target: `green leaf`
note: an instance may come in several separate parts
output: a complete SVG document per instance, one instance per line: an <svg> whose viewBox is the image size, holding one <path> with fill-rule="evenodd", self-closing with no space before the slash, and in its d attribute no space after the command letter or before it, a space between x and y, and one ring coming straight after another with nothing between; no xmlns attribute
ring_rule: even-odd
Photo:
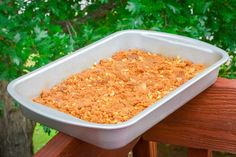
<svg viewBox="0 0 236 157"><path fill-rule="evenodd" d="M51 128L48 127L42 124L39 125L42 126L45 133L47 133L50 137L51 132Z"/></svg>
<svg viewBox="0 0 236 157"><path fill-rule="evenodd" d="M21 59L16 55L12 55L12 60L15 65L19 66L20 64Z"/></svg>
<svg viewBox="0 0 236 157"><path fill-rule="evenodd" d="M137 13L141 10L142 4L139 3L139 2L132 0L134 1L128 1L128 2L125 8L126 9L133 14Z"/></svg>
<svg viewBox="0 0 236 157"><path fill-rule="evenodd" d="M15 78L48 63L69 53L74 50L82 47L118 30L129 29L145 29L173 33L203 40L228 51L235 59L236 43L236 11L236 5L235 0L214 1L212 0L179 0L175 1L171 0L161 0L157 1L141 0L111 1L113 5L109 5L110 0L93 0L88 2L82 11L80 7L81 1L60 1L60 6L57 1L32 1L28 4L19 0L15 3L9 0L1 1L0 10L0 71L0 80L7 80ZM235 61L232 61L229 65L225 65L220 72L221 76L228 77L235 77ZM29 67L25 67L30 58L31 54L36 54L31 59L35 64ZM20 8L25 8L24 14L17 14Z"/></svg>
<svg viewBox="0 0 236 157"><path fill-rule="evenodd" d="M99 0L102 4L107 3L108 3L108 0Z"/></svg>
<svg viewBox="0 0 236 157"><path fill-rule="evenodd" d="M13 37L15 38L13 38L16 43L18 43L20 41L21 37L19 33L18 33Z"/></svg>
<svg viewBox="0 0 236 157"><path fill-rule="evenodd" d="M169 4L165 5L175 14L179 14L180 12L179 8L173 5Z"/></svg>
<svg viewBox="0 0 236 157"><path fill-rule="evenodd" d="M47 31L41 30L37 25L35 28L34 26L34 31L36 35L36 36L35 40L38 41L39 41L44 38L48 37L48 35Z"/></svg>
<svg viewBox="0 0 236 157"><path fill-rule="evenodd" d="M208 9L209 9L213 2L211 1L207 1L209 2L205 2L205 4L203 8L202 7L202 12L205 13L206 13Z"/></svg>

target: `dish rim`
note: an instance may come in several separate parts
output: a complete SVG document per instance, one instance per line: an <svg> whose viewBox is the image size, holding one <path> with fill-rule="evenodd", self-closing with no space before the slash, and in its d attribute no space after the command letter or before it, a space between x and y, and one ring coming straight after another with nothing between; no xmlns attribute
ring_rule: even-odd
<svg viewBox="0 0 236 157"><path fill-rule="evenodd" d="M187 37L161 32L150 31L142 30L122 30L124 31L119 31L112 34L93 43L75 51L67 55L37 69L10 82L8 85L7 89L11 96L20 103L22 107L24 107L34 113L49 119L59 122L77 126L89 128L110 130L126 128L136 123L143 118L152 112L157 109L183 91L211 72L227 61L229 58L228 54L223 50L219 48L204 42L194 39ZM65 114L63 112L53 109L42 104L36 103L31 100L27 99L28 98L21 97L19 93L14 90L18 85L34 76L39 74L44 71L50 68L56 67L57 65L62 64L67 61L78 55L86 52L86 51L106 42L121 35L129 34L132 33L137 34L145 36L151 36L155 39L155 36L162 37L166 37L174 39L178 41L187 43L191 45L200 45L206 47L222 57L216 62L208 67L203 71L179 87L145 109L133 117L126 121L121 123L115 124L101 124L85 121L73 116L66 114L68 116L78 121L70 121L59 116L55 116L39 110L35 109L32 105L41 105L50 109L57 111L61 114Z"/></svg>

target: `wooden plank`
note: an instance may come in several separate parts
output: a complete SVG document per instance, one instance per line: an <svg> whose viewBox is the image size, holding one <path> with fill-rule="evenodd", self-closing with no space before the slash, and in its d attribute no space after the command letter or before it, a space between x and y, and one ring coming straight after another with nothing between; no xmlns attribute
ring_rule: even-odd
<svg viewBox="0 0 236 157"><path fill-rule="evenodd" d="M216 150L229 152L236 153L236 80L231 80L219 78L215 84L206 90L195 98L162 121L144 134L143 138L148 141L154 141L178 145L195 148L204 149Z"/></svg>
<svg viewBox="0 0 236 157"><path fill-rule="evenodd" d="M69 145L70 147L71 142L73 141L73 137L65 135L63 133L59 133L54 137L53 138L53 139L48 142L45 146L34 155L34 157L41 157L46 156L44 157L49 156L54 157L59 156L61 152L67 148Z"/></svg>
<svg viewBox="0 0 236 157"><path fill-rule="evenodd" d="M133 157L141 157L145 156L148 157L150 156L149 149L149 145L148 141L144 141L141 137L140 139L134 147L133 150Z"/></svg>
<svg viewBox="0 0 236 157"><path fill-rule="evenodd" d="M150 157L157 157L158 156L157 149L157 142L149 141L149 147Z"/></svg>
<svg viewBox="0 0 236 157"><path fill-rule="evenodd" d="M145 141L141 138L134 147L133 150L133 157L150 157L149 144L149 142L147 141Z"/></svg>
<svg viewBox="0 0 236 157"><path fill-rule="evenodd" d="M133 151L133 157L157 157L157 143L155 142L150 141L146 141L141 138L134 147L132 151Z"/></svg>
<svg viewBox="0 0 236 157"><path fill-rule="evenodd" d="M199 149L193 148L189 148L188 153L188 157L212 157L212 151L205 149Z"/></svg>
<svg viewBox="0 0 236 157"><path fill-rule="evenodd" d="M84 157L126 157L128 153L134 146L137 143L138 139L135 140L126 146L122 148L114 150L106 150L87 143L79 140L73 137L66 135L62 133L58 133L53 139L34 155L34 157Z"/></svg>

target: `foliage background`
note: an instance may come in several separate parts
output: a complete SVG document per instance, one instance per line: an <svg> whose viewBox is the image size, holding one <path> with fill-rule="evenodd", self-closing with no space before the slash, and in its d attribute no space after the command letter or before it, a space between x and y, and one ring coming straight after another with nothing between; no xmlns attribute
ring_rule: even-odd
<svg viewBox="0 0 236 157"><path fill-rule="evenodd" d="M140 29L151 30L183 35L201 40L217 46L227 51L232 59L229 62L221 67L220 76L231 78L236 78L236 0L139 0L94 0L86 1L66 0L62 1L58 0L4 0L0 0L0 74L0 81L9 81L19 76L27 73L69 53L118 30L131 29ZM3 114L3 110L4 102L0 101L0 114Z"/></svg>
<svg viewBox="0 0 236 157"><path fill-rule="evenodd" d="M5 79L10 80L35 69L90 43L116 31L126 29L143 29L167 32L192 37L216 45L229 52L232 58L233 63L228 70L225 66L220 75L231 78L235 77L235 70L236 28L236 0L161 0L156 1L144 0L135 0L123 1L93 0L81 10L81 5L87 2L82 1L64 0L66 1L50 0L39 1L33 0L18 0L14 1L10 0L3 0L0 6L0 45L1 49L0 68L1 72L0 79ZM31 65L29 61L34 61Z"/></svg>

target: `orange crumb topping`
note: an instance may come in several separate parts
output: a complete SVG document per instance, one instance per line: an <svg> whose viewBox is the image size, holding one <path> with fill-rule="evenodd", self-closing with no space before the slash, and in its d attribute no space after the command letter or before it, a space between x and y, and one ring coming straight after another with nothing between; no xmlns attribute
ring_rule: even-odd
<svg viewBox="0 0 236 157"><path fill-rule="evenodd" d="M126 121L153 104L164 96L195 76L205 68L203 64L194 64L189 61L180 59L179 57L165 57L161 55L143 51L144 50L132 49L127 51L120 51L116 53L109 59L102 59L98 64L94 64L91 68L71 76L59 84L48 90L44 90L38 97L33 99L34 102L40 103L79 118L83 120L97 123L110 124L120 123Z"/></svg>

